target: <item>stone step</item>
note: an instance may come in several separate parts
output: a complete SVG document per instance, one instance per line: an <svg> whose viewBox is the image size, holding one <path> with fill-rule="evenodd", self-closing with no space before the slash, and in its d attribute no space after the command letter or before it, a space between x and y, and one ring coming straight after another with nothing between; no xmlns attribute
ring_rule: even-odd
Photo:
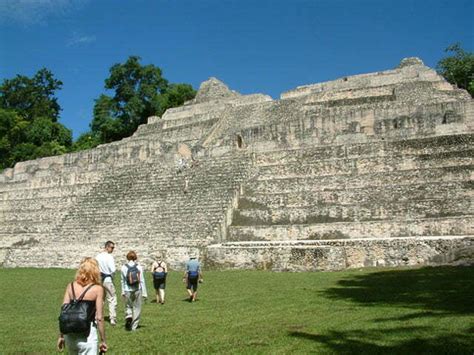
<svg viewBox="0 0 474 355"><path fill-rule="evenodd" d="M343 205L348 205L362 203L385 201L406 201L426 199L452 199L468 197L474 196L474 182L472 181L407 184L392 186L373 186L357 188L348 188L318 191L297 191L266 193L257 193L249 194L247 190L239 199L239 208L279 207L280 206L292 207L305 206L317 204L336 203Z"/></svg>
<svg viewBox="0 0 474 355"><path fill-rule="evenodd" d="M468 132L467 134L410 139L386 142L382 141L358 144L338 145L328 145L322 146L291 149L277 150L259 154L256 159L256 163L261 166L274 164L278 164L283 160L288 163L305 161L306 162L315 162L323 160L355 158L353 159L380 157L380 156L393 157L420 155L433 155L472 149L474 138L474 134Z"/></svg>
<svg viewBox="0 0 474 355"><path fill-rule="evenodd" d="M420 235L466 235L473 234L474 218L472 215L464 216L415 219L410 219L406 218L397 220L345 222L307 224L283 225L276 225L268 226L264 225L242 226L229 226L228 237L228 241L246 241L279 240L324 239L339 239L343 238L352 239L372 237L384 238Z"/></svg>
<svg viewBox="0 0 474 355"><path fill-rule="evenodd" d="M474 198L474 182L471 180L467 181L455 182L444 182L409 184L390 186L373 186L357 188L346 188L327 190L313 191L309 190L266 193L255 193L251 194L247 190L239 199L238 206L240 209L251 208L260 208L295 207L319 204L337 203L341 205L346 205L374 203L379 203L383 201L397 201L401 203L407 201L426 199L453 199L470 197Z"/></svg>
<svg viewBox="0 0 474 355"><path fill-rule="evenodd" d="M196 220L202 218L210 218L215 215L221 216L226 209L223 205L202 209L198 211L190 208L157 211L149 208L134 208L132 207L120 210L112 208L105 210L93 211L95 210L81 212L79 217L88 219L91 221L99 221L103 218L109 218L115 216L122 216L127 219L142 218L153 218L154 221L159 222L168 221L174 219L182 220L189 219ZM73 211L69 212L64 208L54 209L26 210L13 210L0 212L0 222L40 222L48 220L54 221L58 221L67 215L70 218L77 218L79 214Z"/></svg>
<svg viewBox="0 0 474 355"><path fill-rule="evenodd" d="M102 249L104 240L110 239L109 236L104 236L87 239L77 239L72 242L68 240L62 240L55 239L53 242L56 248L51 248L51 243L45 243L41 242L33 245L21 245L10 248L0 248L0 258L3 253L3 260L0 259L0 264L10 267L15 267L76 268L80 262L84 257L93 257L99 253ZM174 270L183 270L185 262L188 260L189 251L198 250L209 242L198 238L191 240L167 240L159 238L138 239L125 236L114 237L116 248L113 255L118 268L125 262L125 256L128 251L132 250L136 251L138 258L138 263L144 267L145 273L145 277L149 279L148 273L152 260L154 260L156 251L165 252L168 266Z"/></svg>
<svg viewBox="0 0 474 355"><path fill-rule="evenodd" d="M455 166L468 166L474 164L474 149L466 149L466 150L440 154L435 155L421 156L375 157L371 158L350 158L326 160L322 160L311 162L306 161L284 162L259 167L260 179L270 178L275 176L282 177L307 176L307 177L314 176L360 174L369 174L395 171L421 169L428 169Z"/></svg>
<svg viewBox="0 0 474 355"><path fill-rule="evenodd" d="M22 221L2 221L2 233L9 234L16 234L20 235L31 234L47 234L54 235L54 231L56 230L54 223L50 220L35 221L31 220L24 220Z"/></svg>
<svg viewBox="0 0 474 355"><path fill-rule="evenodd" d="M155 218L152 216L130 218L124 215L110 215L100 216L103 218L88 218L80 216L81 221L77 222L72 219L66 219L64 223L60 225L63 230L73 230L80 229L82 225L86 222L90 225L94 225L96 228L112 226L123 227L127 225L131 226L136 225L147 230L153 230L165 232L186 229L186 230L193 229L202 229L216 222L220 222L224 219L221 214L212 216L212 215L203 216L203 215L192 218L179 217L169 218ZM122 217L120 223L112 223L109 221Z"/></svg>
<svg viewBox="0 0 474 355"><path fill-rule="evenodd" d="M41 209L43 210L32 211L34 210L26 211L22 210L4 211L0 212L0 219L1 223L20 222L36 223L37 222L52 221L50 222L56 221L60 219L67 214L66 210L62 209Z"/></svg>
<svg viewBox="0 0 474 355"><path fill-rule="evenodd" d="M0 192L42 188L47 188L63 186L73 186L79 184L92 184L100 181L103 173L98 171L78 171L77 168L69 169L66 166L61 171L53 170L39 170L28 174L27 180L23 180L19 182L12 182L0 183Z"/></svg>
<svg viewBox="0 0 474 355"><path fill-rule="evenodd" d="M437 199L402 202L395 201L391 202L384 201L346 205L341 205L336 203L326 204L319 204L295 207L285 207L241 209L236 209L233 214L232 225L247 225L302 224L368 221L381 220L390 220L404 218L415 219L453 216L474 215L474 206L472 197L467 197L463 199Z"/></svg>
<svg viewBox="0 0 474 355"><path fill-rule="evenodd" d="M321 191L338 189L349 189L369 187L396 186L411 184L433 183L438 182L467 182L473 179L473 165L468 166L458 166L429 169L398 171L384 172L372 174L346 175L332 175L316 177L271 178L258 180L249 181L244 188L245 193L265 193L284 192L307 191Z"/></svg>
<svg viewBox="0 0 474 355"><path fill-rule="evenodd" d="M10 200L4 200L0 199L0 216L2 212L27 211L33 211L33 212L44 209L48 210L51 209L59 209L64 208L73 204L76 200L76 196L65 196L61 197L56 197L40 199L32 199Z"/></svg>
<svg viewBox="0 0 474 355"><path fill-rule="evenodd" d="M461 263L472 262L472 257L474 246L474 235L464 236L448 235L443 237L435 236L421 236L390 238L341 239L327 240L285 240L246 242L231 242L211 245L207 248L206 267L222 269L263 269L275 271L331 271L349 268L436 265L447 263Z"/></svg>
<svg viewBox="0 0 474 355"><path fill-rule="evenodd" d="M79 185L60 186L53 188L45 188L27 189L15 191L11 191L0 193L0 200L14 201L17 200L24 200L28 199L31 200L36 199L40 200L46 198L60 198L78 196L85 195L94 188L95 184L77 184Z"/></svg>

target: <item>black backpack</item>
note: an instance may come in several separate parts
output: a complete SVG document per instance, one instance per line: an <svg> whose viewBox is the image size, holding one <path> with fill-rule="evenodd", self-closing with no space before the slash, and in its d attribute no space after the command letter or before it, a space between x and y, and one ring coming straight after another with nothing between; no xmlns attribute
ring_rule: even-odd
<svg viewBox="0 0 474 355"><path fill-rule="evenodd" d="M73 283L71 283L72 296L73 296L69 303L62 305L59 317L59 326L61 334L72 334L70 333L82 334L85 336L89 336L91 323L95 316L95 305L88 302L82 302L84 296L89 289L94 286L93 284L88 286L77 299L76 297Z"/></svg>
<svg viewBox="0 0 474 355"><path fill-rule="evenodd" d="M131 266L127 264L126 263L127 270L128 268L127 273L126 275L127 283L130 286L135 286L139 285L140 281L140 271L137 266L136 264L135 264Z"/></svg>

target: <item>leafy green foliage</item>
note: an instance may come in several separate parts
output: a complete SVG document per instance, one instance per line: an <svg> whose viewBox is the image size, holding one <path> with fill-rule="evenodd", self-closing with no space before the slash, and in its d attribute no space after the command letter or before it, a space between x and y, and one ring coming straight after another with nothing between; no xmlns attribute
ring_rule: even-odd
<svg viewBox="0 0 474 355"><path fill-rule="evenodd" d="M22 75L18 75L12 79L5 79L0 88L0 107L14 110L22 117L27 120L31 121L38 117L48 117L51 121L56 122L59 117L59 113L61 109L54 94L56 90L61 89L62 85L61 81L55 79L52 73L47 68L42 68L31 78Z"/></svg>
<svg viewBox="0 0 474 355"><path fill-rule="evenodd" d="M168 274L165 306L151 302L154 293L149 272L145 274L149 298L142 308L140 327L136 332L125 332L124 327L124 305L120 297L118 308L119 324L113 328L106 322L106 335L110 353L151 354L157 353L282 354L299 353L350 354L354 353L375 354L470 354L474 346L472 334L474 280L472 267L436 267L413 269L348 270L340 272L275 273L264 271L207 271L204 275L205 282L199 285L197 302L188 303L181 272L172 271ZM74 277L75 270L0 268L2 311L2 317L8 324L0 334L1 353L53 353L58 332L58 316L65 287ZM115 280L116 289L120 292L119 281Z"/></svg>
<svg viewBox="0 0 474 355"><path fill-rule="evenodd" d="M196 93L192 86L188 84L170 84L159 98L160 102L156 104L157 110L155 115L160 116L169 108L174 107L181 106L183 103L192 99L195 97Z"/></svg>
<svg viewBox="0 0 474 355"><path fill-rule="evenodd" d="M445 52L453 54L440 60L437 65L437 70L448 82L468 91L473 98L474 96L474 54L466 51L462 49L459 43L456 43L446 48Z"/></svg>
<svg viewBox="0 0 474 355"><path fill-rule="evenodd" d="M55 79L52 73L44 67L31 78L19 75L12 79L6 79L0 86L0 169L12 167L16 162L68 152L72 144L72 132L63 125L58 122L60 107L54 94L62 85L61 81Z"/></svg>
<svg viewBox="0 0 474 355"><path fill-rule="evenodd" d="M77 140L73 143L72 150L73 151L80 151L94 148L100 144L101 142L100 138L93 134L89 132L80 135Z"/></svg>
<svg viewBox="0 0 474 355"><path fill-rule="evenodd" d="M71 131L58 122L52 122L49 118L43 117L38 117L29 124L25 133L26 139L27 141L39 146L45 143L54 142L64 147L68 147L72 145L72 140Z"/></svg>
<svg viewBox="0 0 474 355"><path fill-rule="evenodd" d="M160 116L169 108L181 105L186 101L194 98L196 93L190 85L184 84L170 84L162 75L161 69L152 65L141 65L139 56L131 56L125 63L113 65L110 69L110 75L105 81L105 88L114 91L114 96L101 95L95 102L93 119L91 123L91 133L99 137L101 143L111 142L132 135L140 124L146 123L147 118L154 115Z"/></svg>

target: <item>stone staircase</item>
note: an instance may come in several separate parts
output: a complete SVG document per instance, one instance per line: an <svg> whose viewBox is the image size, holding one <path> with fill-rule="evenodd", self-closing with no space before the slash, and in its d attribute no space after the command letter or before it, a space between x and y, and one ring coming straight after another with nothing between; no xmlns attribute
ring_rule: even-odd
<svg viewBox="0 0 474 355"><path fill-rule="evenodd" d="M182 260L173 258L192 250L202 248L211 242L225 238L227 218L242 181L249 176L251 164L247 154L236 152L217 157L202 157L195 166L178 173L173 161L161 162L152 161L145 164L129 165L110 169L103 174L100 179L79 193L75 190L54 188L56 197L41 198L49 205L36 210L16 195L15 203L19 202L18 213L13 209L6 208L4 219L4 236L24 234L24 248L19 244L9 250L5 263L13 266L19 257L23 266L69 266L72 255L80 256L95 255L104 240L111 239L116 242L117 258L122 262L125 253L131 249L136 250L143 261L152 260L154 251L166 249L170 256L169 261L170 266L181 267ZM49 188L20 191L29 191L29 202L45 190L45 194L51 193ZM54 257L59 249L64 255L60 258ZM54 246L54 250L45 251L45 246ZM43 236L49 236L46 245ZM23 258L26 253L29 259Z"/></svg>

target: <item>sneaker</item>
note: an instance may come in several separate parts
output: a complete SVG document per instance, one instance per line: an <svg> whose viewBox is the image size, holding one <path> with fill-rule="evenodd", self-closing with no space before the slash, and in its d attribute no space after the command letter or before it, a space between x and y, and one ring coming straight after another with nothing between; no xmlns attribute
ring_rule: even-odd
<svg viewBox="0 0 474 355"><path fill-rule="evenodd" d="M130 331L131 330L132 320L134 320L130 317L128 318L126 318L125 323L125 329Z"/></svg>
<svg viewBox="0 0 474 355"><path fill-rule="evenodd" d="M116 326L117 323L115 319L111 319L110 321L110 325L112 326Z"/></svg>

